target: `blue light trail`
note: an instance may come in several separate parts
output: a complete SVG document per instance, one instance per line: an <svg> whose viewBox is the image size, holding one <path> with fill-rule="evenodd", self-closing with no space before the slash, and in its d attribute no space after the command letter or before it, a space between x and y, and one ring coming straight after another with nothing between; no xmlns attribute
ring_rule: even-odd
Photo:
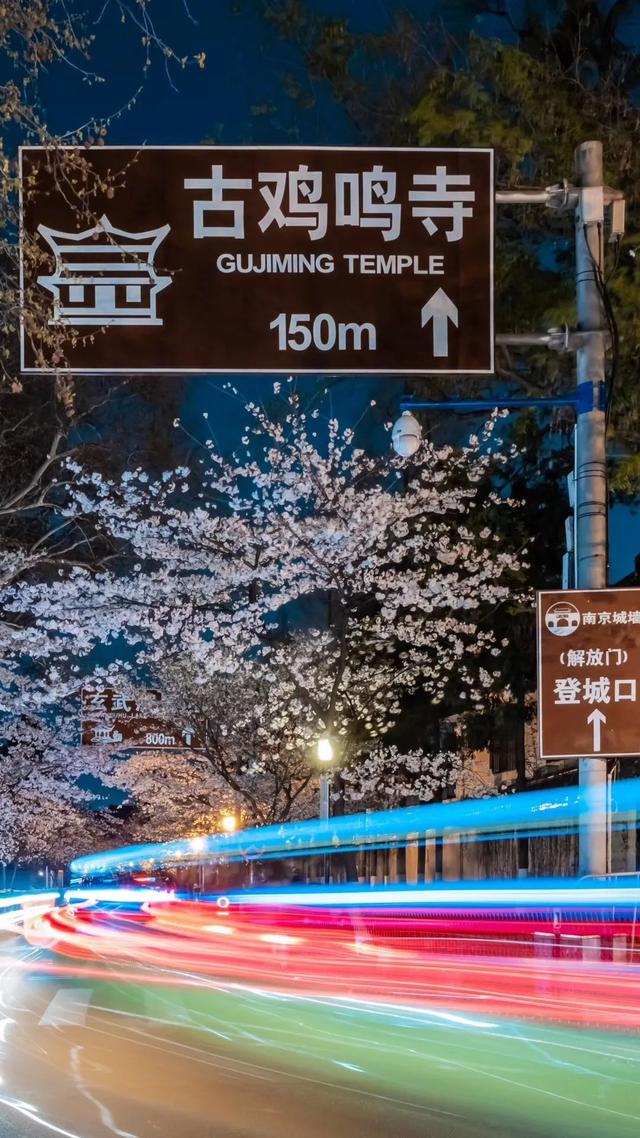
<svg viewBox="0 0 640 1138"><path fill-rule="evenodd" d="M443 835L498 835L508 830L560 832L576 825L590 809L588 789L572 786L510 795L401 808L391 810L269 826L169 842L133 846L75 859L71 864L72 875L77 878L118 870L139 868L142 864L183 864L216 858L231 860L254 860L278 854L289 857L329 850L355 850L370 847L377 843L399 844L419 834ZM640 805L640 778L616 783L614 813L618 822L633 818Z"/></svg>

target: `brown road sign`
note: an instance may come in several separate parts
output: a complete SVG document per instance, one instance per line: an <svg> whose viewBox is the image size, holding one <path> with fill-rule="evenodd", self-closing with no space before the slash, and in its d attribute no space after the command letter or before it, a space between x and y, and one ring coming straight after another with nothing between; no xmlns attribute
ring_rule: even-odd
<svg viewBox="0 0 640 1138"><path fill-rule="evenodd" d="M71 329L65 350L67 369L82 373L294 372L371 373L493 372L493 151L486 149L255 147L104 147L81 151L106 188L91 196L91 225L80 226L74 201L58 187L44 148L22 148L23 232L39 242L44 262L24 284L41 291L52 326ZM37 360L38 339L32 330L22 337L22 368L27 373L53 369Z"/></svg>
<svg viewBox="0 0 640 1138"><path fill-rule="evenodd" d="M116 750L135 749L172 750L186 748L193 750L201 749L201 742L194 729L187 727L182 728L140 710L135 701L112 688L86 688L81 690L81 745L86 746L109 746Z"/></svg>
<svg viewBox="0 0 640 1138"><path fill-rule="evenodd" d="M537 616L538 662L538 710L539 750L541 758L634 756L640 753L640 589L606 589L602 590L575 590L538 593Z"/></svg>

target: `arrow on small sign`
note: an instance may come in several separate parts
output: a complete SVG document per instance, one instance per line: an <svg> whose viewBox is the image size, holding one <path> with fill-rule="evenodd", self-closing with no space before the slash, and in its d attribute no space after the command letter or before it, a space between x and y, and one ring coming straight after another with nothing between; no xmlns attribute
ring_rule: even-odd
<svg viewBox="0 0 640 1138"><path fill-rule="evenodd" d="M435 357L446 357L448 352L449 320L458 328L458 308L442 288L439 288L423 306L421 312L421 325L423 329L431 320L433 325L433 353Z"/></svg>
<svg viewBox="0 0 640 1138"><path fill-rule="evenodd" d="M597 707L587 718L587 723L593 725L593 750L597 753L601 751L601 725L607 722L606 717Z"/></svg>

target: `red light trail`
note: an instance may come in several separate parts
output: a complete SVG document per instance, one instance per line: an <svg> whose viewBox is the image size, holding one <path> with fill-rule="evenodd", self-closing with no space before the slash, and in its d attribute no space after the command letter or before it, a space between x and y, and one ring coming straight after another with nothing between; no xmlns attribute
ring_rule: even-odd
<svg viewBox="0 0 640 1138"><path fill-rule="evenodd" d="M432 917L399 911L313 909L232 906L228 908L173 899L146 903L143 911L108 911L98 908L69 906L25 916L24 934L31 944L93 967L114 967L122 979L148 979L149 968L175 975L178 983L202 977L221 984L248 984L276 993L336 1000L346 999L408 1005L437 1011L628 1030L640 1030L640 974L625 948L626 962L570 958L589 951L596 935L603 941L614 936L631 945L633 922L571 917L562 924L562 956L552 958L553 924L533 915L451 913Z"/></svg>

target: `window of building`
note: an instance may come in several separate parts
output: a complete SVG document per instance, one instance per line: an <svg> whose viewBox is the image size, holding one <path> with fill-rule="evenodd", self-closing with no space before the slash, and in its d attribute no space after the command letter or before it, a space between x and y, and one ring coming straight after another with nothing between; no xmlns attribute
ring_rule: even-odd
<svg viewBox="0 0 640 1138"><path fill-rule="evenodd" d="M515 770L517 766L517 761L519 738L523 729L523 725L514 718L508 717L496 724L489 746L491 767L492 773L497 774Z"/></svg>

